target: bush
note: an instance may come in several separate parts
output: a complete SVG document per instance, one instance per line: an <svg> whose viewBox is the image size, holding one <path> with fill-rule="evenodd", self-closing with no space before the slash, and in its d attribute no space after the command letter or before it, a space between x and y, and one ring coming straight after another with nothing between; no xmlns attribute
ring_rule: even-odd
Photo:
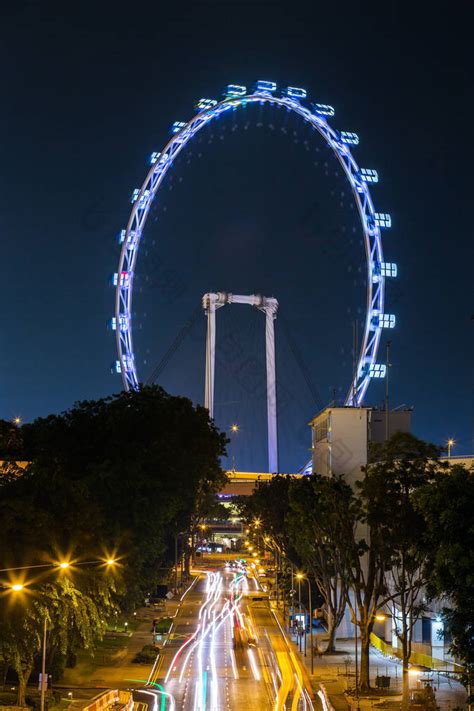
<svg viewBox="0 0 474 711"><path fill-rule="evenodd" d="M171 617L163 617L159 622L155 624L155 632L163 634L168 632L171 626L172 622L173 621Z"/></svg>
<svg viewBox="0 0 474 711"><path fill-rule="evenodd" d="M47 691L45 697L45 711L49 709L54 706L58 706L60 704L62 696L61 691L57 690L53 690L51 691ZM39 710L41 707L41 696L38 692L38 694L27 695L25 699L27 706L29 706L35 711Z"/></svg>
<svg viewBox="0 0 474 711"><path fill-rule="evenodd" d="M144 646L140 652L138 652L132 660L133 663L139 664L150 663L154 662L158 654L160 654L160 649L156 646L148 644Z"/></svg>

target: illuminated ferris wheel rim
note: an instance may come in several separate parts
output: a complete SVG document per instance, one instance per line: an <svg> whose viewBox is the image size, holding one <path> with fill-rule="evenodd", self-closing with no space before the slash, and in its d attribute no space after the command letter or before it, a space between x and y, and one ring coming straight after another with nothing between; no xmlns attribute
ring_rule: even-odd
<svg viewBox="0 0 474 711"><path fill-rule="evenodd" d="M151 167L140 189L135 190L132 198L133 206L127 226L119 235L122 246L118 270L114 277L116 287L115 316L111 326L116 330L117 358L115 370L121 373L125 390L138 389L139 383L133 346L132 317L133 280L140 242L151 204L175 158L193 137L212 120L233 109L255 103L277 105L294 112L316 129L332 150L344 170L356 202L363 231L367 269L367 308L363 337L355 371L345 402L349 406L361 406L371 378L385 377L386 366L376 362L382 328L392 328L395 324L395 315L384 313L385 278L397 276L396 264L383 262L381 228L391 227L390 215L375 212L368 184L378 182L377 171L370 169L360 169L348 146L359 144L358 136L351 132L337 131L328 124L326 116L334 116L334 108L323 104L310 104L310 108L303 102L306 98L306 91L295 87L287 87L281 96L275 95L276 86L273 82L259 81L252 93L247 93L247 88L239 85L228 85L225 98L221 101L202 99L197 103L198 113L187 122L175 122L172 128L173 134L161 153L152 153Z"/></svg>

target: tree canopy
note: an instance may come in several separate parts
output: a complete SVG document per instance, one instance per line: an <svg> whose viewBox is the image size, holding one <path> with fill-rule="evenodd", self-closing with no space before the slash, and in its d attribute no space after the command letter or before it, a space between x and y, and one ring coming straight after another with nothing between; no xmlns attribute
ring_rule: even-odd
<svg viewBox="0 0 474 711"><path fill-rule="evenodd" d="M85 636L86 620L95 634L102 631L98 620L119 604L123 607L134 605L161 580L163 568L170 565L174 556L174 537L177 531L189 531L196 516L203 515L205 507L226 481L219 458L225 453L226 439L211 422L207 410L181 397L173 397L156 385L94 401L82 401L61 415L52 415L11 430L7 425L0 427L0 443L3 458L12 456L30 462L23 475L0 477L0 518L2 525L0 544L1 567L28 566L67 559L70 563L114 557L120 564L114 574L104 576L96 567L89 571L79 568L66 579L39 579L30 585L23 616L17 610L7 631L7 595L0 596L0 615L9 647L3 646L3 654L18 671L22 665L31 670L31 659L25 660L20 641L27 627L36 629L31 640L38 638L39 609L49 608L51 642L62 656L71 650L69 645L90 643ZM51 611L59 597L69 602L60 614L68 620L68 610L74 609L76 616L68 623L69 641L63 643L64 628L54 623ZM14 639L22 661L13 661Z"/></svg>

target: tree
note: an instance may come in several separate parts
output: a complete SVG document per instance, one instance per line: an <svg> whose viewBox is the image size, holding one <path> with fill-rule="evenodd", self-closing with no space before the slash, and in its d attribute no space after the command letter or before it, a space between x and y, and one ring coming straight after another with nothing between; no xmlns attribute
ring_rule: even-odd
<svg viewBox="0 0 474 711"><path fill-rule="evenodd" d="M438 459L440 452L438 447L426 443L407 433L397 433L388 442L373 446L370 453L371 463L365 470L363 479L358 485L359 496L368 502L376 501L372 516L382 513L386 518L385 524L381 524L381 532L386 548L385 581L386 595L390 595L393 614L394 631L401 645L402 658L403 706L408 706L409 686L408 668L411 655L414 625L425 607L421 598L426 583L425 572L426 557L418 544L424 533L424 519L415 508L413 498L415 492L433 480L440 467Z"/></svg>
<svg viewBox="0 0 474 711"><path fill-rule="evenodd" d="M236 505L243 519L250 526L259 520L260 542L267 537L271 539L271 547L275 553L276 565L276 590L277 598L281 590L285 608L288 592L295 593L291 588L292 572L293 565L299 565L300 561L292 543L288 527L287 517L290 509L289 493L294 481L291 476L277 475L268 481L258 481L254 491L251 496L243 496L237 500Z"/></svg>
<svg viewBox="0 0 474 711"><path fill-rule="evenodd" d="M445 623L452 636L450 651L465 666L465 681L472 702L471 687L474 676L474 538L474 468L468 469L460 465L454 465L443 471L438 471L433 482L419 490L415 496L415 506L424 519L426 526L423 537L420 542L427 556L425 567L428 584L428 592L431 598L441 598L445 602L444 613Z"/></svg>
<svg viewBox="0 0 474 711"><path fill-rule="evenodd" d="M112 592L113 586L95 583L89 586L89 594L80 589L69 576L62 575L60 579L42 584L26 593L19 593L19 599L9 600L9 604L0 606L0 652L5 662L14 669L18 677L18 693L17 702L19 706L24 706L26 688L42 645L44 623L47 627L50 647L64 659L79 648L88 648L104 633L106 620L114 609Z"/></svg>
<svg viewBox="0 0 474 711"><path fill-rule="evenodd" d="M47 583L42 579L30 587L36 593L10 615L6 596L0 597L0 620L3 657L18 671L22 693L38 653L41 635L39 624L46 616L50 623L48 648L61 657L80 645L89 646L118 601L122 609L132 606L161 579L161 569L172 564L174 557L174 530L189 530L198 505L202 508L223 483L219 457L225 452L226 439L210 422L207 409L193 406L187 398L172 397L156 385L95 401L80 402L62 415L52 415L21 427L19 457L30 462L21 477L0 478L0 518L2 522L0 545L1 567L28 566L62 560L93 560L112 555L121 561L120 574L116 577L87 574L82 567L74 576Z"/></svg>
<svg viewBox="0 0 474 711"><path fill-rule="evenodd" d="M250 524L256 519L260 520L262 529L274 539L282 553L289 554L290 540L288 533L286 518L290 509L289 498L289 491L292 484L292 477L283 475L277 475L268 481L258 481L252 495L240 497L237 503L242 518Z"/></svg>
<svg viewBox="0 0 474 711"><path fill-rule="evenodd" d="M161 567L172 564L174 557L174 531L189 530L196 511L196 502L218 490L224 481L219 458L224 454L226 439L211 423L206 409L192 404L187 398L173 397L156 385L94 401L81 402L61 415L53 415L23 426L24 456L31 462L27 476L15 491L34 490L35 508L39 511L49 511L57 521L54 527L55 547L63 551L73 548L78 555L86 547L97 543L126 557L127 563L124 572L128 604L132 605L159 580ZM14 494L11 488L6 494L9 499Z"/></svg>
<svg viewBox="0 0 474 711"><path fill-rule="evenodd" d="M334 495L334 483L325 477L310 476L294 482L290 490L290 512L288 516L288 524L292 543L300 557L304 567L311 572L326 607L328 631L328 642L326 653L334 653L336 631L343 618L347 602L347 590L345 578L341 575L343 568L339 556L339 547L334 542L339 540L341 533L338 527L338 518L331 515L332 505L331 499ZM348 486L339 480L337 484L342 489Z"/></svg>
<svg viewBox="0 0 474 711"><path fill-rule="evenodd" d="M372 449L370 464L362 468L362 476L353 489L336 477L328 479L327 506L322 507L320 527L339 550L335 559L341 577L350 591L348 602L354 624L359 628L361 645L360 688L364 692L370 688L369 665L370 638L378 611L386 605L397 600L406 612L415 613L421 582L418 574L419 566L411 537L404 527L417 520L410 499L412 490L427 481L439 465L436 460L439 450L407 434L397 434L385 446ZM410 636L413 626L411 622L397 630L403 639L405 662L409 653ZM396 577L387 576L387 570Z"/></svg>

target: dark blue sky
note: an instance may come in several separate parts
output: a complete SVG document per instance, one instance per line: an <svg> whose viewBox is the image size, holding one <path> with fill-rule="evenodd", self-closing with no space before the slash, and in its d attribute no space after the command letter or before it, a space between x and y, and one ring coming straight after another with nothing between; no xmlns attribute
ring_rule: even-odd
<svg viewBox="0 0 474 711"><path fill-rule="evenodd" d="M19 413L25 420L65 409L78 399L98 397L119 390L120 382L109 373L115 346L105 325L113 310L113 294L107 282L119 258L114 236L127 223L129 193L144 179L146 155L164 145L171 121L190 118L194 101L202 96L216 96L229 81L250 85L257 77L305 87L316 100L336 106L335 127L357 131L362 141L356 152L360 164L378 169L382 181L374 191L377 207L392 214L394 227L384 238L386 256L399 264L399 278L388 299L399 320L393 340L393 403L414 405L414 433L439 443L454 435L457 453L473 452L473 320L472 160L473 70L469 34L470 18L457 13L401 9L401 3L341 3L315 12L314 4L218 0L159 8L154 2L122 10L117 4L83 5L74 10L65 4L28 2L2 10L0 57L3 74L0 228L3 250L0 417L9 418ZM180 199L169 196L166 251L155 257L167 268L167 283L188 283L188 296L168 309L152 294L139 306L153 320L163 309L162 336L144 322L142 348L150 348L149 362L158 359L210 277L231 262L236 268L208 287L241 290L271 289L284 297L286 313L324 402L330 400L333 388L344 388L344 366L348 346L334 291L355 309L360 295L346 291L340 267L344 258L304 243L308 231L320 236L333 223L350 225L347 215L331 211L329 197L314 218L314 196L309 197L308 184L331 190L298 152L284 179L278 181L280 152L272 159L267 138L259 140L254 126L236 142L226 137L217 150L218 131L203 158L206 178L199 183L197 166L176 166L176 180L184 179ZM295 451L304 449L304 427L313 403L307 399L282 433L283 462L290 469ZM184 349L162 383L174 391L188 390L191 368ZM202 241L207 233L210 246L239 241L239 248L183 259L183 239ZM297 303L289 297L310 284L307 294L315 306L297 318ZM313 348L309 331L323 330L328 349ZM267 258L266 246L279 227L277 258ZM299 218L293 222L273 208L283 201ZM252 451L243 464L258 467L260 454ZM235 278L248 256L251 267L240 282ZM382 394L376 388L368 399L379 403ZM294 392L301 387L289 379L285 387ZM220 147L223 152L222 173L217 168ZM243 158L251 169L243 180ZM215 185L226 185L217 201ZM331 372L330 360L336 360L340 370ZM237 191L229 219L229 202ZM235 415L223 412L222 423ZM266 116L264 133L273 119Z"/></svg>

